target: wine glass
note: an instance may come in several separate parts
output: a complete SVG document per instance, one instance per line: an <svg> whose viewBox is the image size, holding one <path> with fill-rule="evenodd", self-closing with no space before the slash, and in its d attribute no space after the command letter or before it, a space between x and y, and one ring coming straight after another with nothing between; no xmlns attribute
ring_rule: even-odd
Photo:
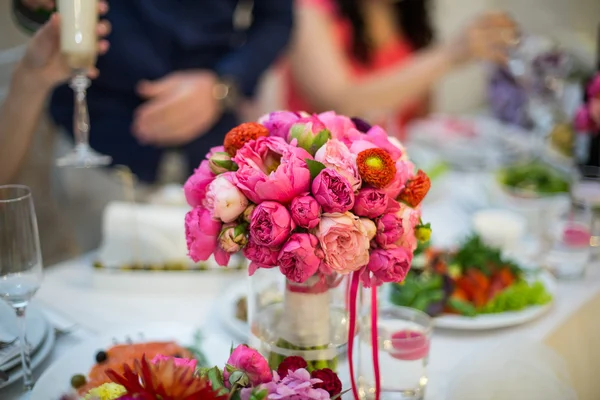
<svg viewBox="0 0 600 400"><path fill-rule="evenodd" d="M30 360L29 347L26 341L26 331L25 314L27 305L40 286L42 278L42 263L36 216L31 191L28 187L20 185L0 186L0 297L14 308L19 324L19 341L25 390L30 391L33 386L33 379Z"/></svg>
<svg viewBox="0 0 600 400"><path fill-rule="evenodd" d="M99 154L90 147L89 142L90 123L86 97L86 93L91 83L86 72L95 65L97 54L97 37L96 30L98 19L98 0L58 0L58 7L61 17L61 50L73 72L70 86L74 93L74 112L73 127L75 142L73 150L68 154L57 161L57 165L61 167L71 167L82 168L99 167L109 165L112 161L110 156Z"/></svg>

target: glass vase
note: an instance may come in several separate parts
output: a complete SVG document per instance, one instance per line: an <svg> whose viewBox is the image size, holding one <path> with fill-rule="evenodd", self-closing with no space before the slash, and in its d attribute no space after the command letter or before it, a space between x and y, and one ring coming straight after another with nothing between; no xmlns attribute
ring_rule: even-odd
<svg viewBox="0 0 600 400"><path fill-rule="evenodd" d="M248 302L248 318L250 326L249 345L257 349L268 359L271 368L275 370L287 356L300 356L307 361L309 371L317 369L329 368L337 372L339 359L345 352L348 339L348 326L347 297L348 279L338 275L325 278L313 276L301 284L289 281L276 267L272 269L259 269L250 279Z"/></svg>

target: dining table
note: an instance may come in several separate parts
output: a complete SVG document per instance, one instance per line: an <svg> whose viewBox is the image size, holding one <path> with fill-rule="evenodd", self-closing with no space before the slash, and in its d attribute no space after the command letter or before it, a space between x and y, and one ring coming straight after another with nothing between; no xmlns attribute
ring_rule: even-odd
<svg viewBox="0 0 600 400"><path fill-rule="evenodd" d="M91 253L46 268L44 280L33 302L45 313L50 323L57 327L59 333L52 354L35 371L36 376L43 374L45 369L79 343L99 335L104 335L122 326L142 326L149 323L168 323L172 321L182 321L196 325L203 330L222 335L233 342L238 341L226 328L219 313L219 302L229 286L247 278L245 271L203 271L186 280L185 286L179 286L176 280L166 278L161 286L144 279L125 279L121 281L99 280L93 265L95 254ZM569 370L574 388L582 400L595 400L600 392L600 380L596 378L600 365L600 321L597 317L600 306L600 262L592 260L583 279L558 281L552 305L548 312L534 320L520 325L499 329L474 331L434 329L427 370L428 378L426 400L444 400L457 370L474 355L483 354L502 339L524 337L549 347L562 357ZM490 200L486 185L493 176L488 172L466 172L451 171L436 179L437 192L423 206L423 219L433 226L433 242L442 246L454 243L470 231L471 215L475 210L489 207ZM26 398L22 393L20 384L16 384L0 390L0 398L6 400ZM155 274L175 274L178 272L158 272ZM227 361L224 353L222 362Z"/></svg>

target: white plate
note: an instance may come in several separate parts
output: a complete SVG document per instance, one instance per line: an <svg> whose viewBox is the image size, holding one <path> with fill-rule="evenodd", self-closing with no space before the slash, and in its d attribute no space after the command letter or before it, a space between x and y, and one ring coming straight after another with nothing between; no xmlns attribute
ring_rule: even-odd
<svg viewBox="0 0 600 400"><path fill-rule="evenodd" d="M249 327L247 323L236 318L237 304L238 300L243 297L247 297L248 291L248 284L247 280L241 280L228 286L226 293L219 301L219 314L222 322L225 328L238 339L244 342L248 340L250 331Z"/></svg>
<svg viewBox="0 0 600 400"><path fill-rule="evenodd" d="M435 327L447 329L464 330L485 330L503 328L522 324L534 320L549 311L555 298L553 301L543 306L532 306L520 311L481 315L474 317L470 317L455 315L444 315L434 318ZM552 275L547 271L543 271L530 281L541 281L552 296L556 296L556 281Z"/></svg>
<svg viewBox="0 0 600 400"><path fill-rule="evenodd" d="M54 347L55 339L55 334L53 329L48 326L47 333L45 336L45 340L41 343L41 345L32 356L31 361L32 370L36 368L46 360L51 353ZM22 378L22 371L19 365L11 370L6 371L9 375L9 380L4 383L0 383L0 388L2 388L18 381ZM20 363L20 359L18 357L17 362Z"/></svg>
<svg viewBox="0 0 600 400"><path fill-rule="evenodd" d="M32 350L33 355L45 341L49 328L48 324L42 312L33 304L28 307L26 314L26 336ZM18 324L15 312L6 302L0 302L0 340L8 340L18 336ZM20 358L16 357L0 365L0 370L8 370L20 364Z"/></svg>
<svg viewBox="0 0 600 400"><path fill-rule="evenodd" d="M38 380L30 396L30 400L42 400L57 399L71 390L70 383L71 377L76 374L87 374L94 365L96 351L112 347L113 339L124 340L128 337L137 338L141 332L144 336L144 341L165 340L173 340L185 346L193 344L194 335L198 328L191 325L174 322L166 322L143 326L139 326L127 329L121 329L112 333L88 340L76 346L49 367ZM201 348L208 361L209 365L224 366L229 355L231 344L217 334L205 334Z"/></svg>

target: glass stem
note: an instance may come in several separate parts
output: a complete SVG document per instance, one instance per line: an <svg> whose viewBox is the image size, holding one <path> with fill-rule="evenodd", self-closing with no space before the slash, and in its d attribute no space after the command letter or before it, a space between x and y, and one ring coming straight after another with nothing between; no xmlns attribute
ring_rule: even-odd
<svg viewBox="0 0 600 400"><path fill-rule="evenodd" d="M72 78L70 86L74 92L74 119L73 123L74 137L76 145L76 149L87 149L89 146L89 130L90 126L88 109L87 105L86 92L90 85L90 81L84 73L77 73Z"/></svg>
<svg viewBox="0 0 600 400"><path fill-rule="evenodd" d="M19 340L21 356L24 388L25 391L31 391L33 387L33 378L31 366L30 351L26 338L26 305L21 307L16 307L15 309L19 326Z"/></svg>

